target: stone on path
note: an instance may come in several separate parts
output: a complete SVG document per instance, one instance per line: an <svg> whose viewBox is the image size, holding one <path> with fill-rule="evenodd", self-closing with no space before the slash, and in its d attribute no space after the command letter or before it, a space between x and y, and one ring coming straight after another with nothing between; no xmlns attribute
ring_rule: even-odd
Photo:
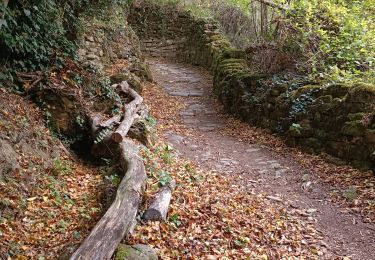
<svg viewBox="0 0 375 260"><path fill-rule="evenodd" d="M155 249L151 248L150 246L141 244L131 245L120 244L116 251L116 253L115 260L157 260L158 256Z"/></svg>

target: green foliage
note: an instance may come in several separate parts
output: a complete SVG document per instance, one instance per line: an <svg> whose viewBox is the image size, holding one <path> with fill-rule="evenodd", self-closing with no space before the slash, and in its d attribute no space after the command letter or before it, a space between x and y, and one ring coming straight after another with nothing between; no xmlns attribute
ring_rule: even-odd
<svg viewBox="0 0 375 260"><path fill-rule="evenodd" d="M62 159L59 157L53 160L53 165L52 172L54 176L58 176L70 174L72 172L71 163L70 161Z"/></svg>
<svg viewBox="0 0 375 260"><path fill-rule="evenodd" d="M293 123L289 128L290 131L294 131L299 134L301 134L301 132L302 128L300 124Z"/></svg>
<svg viewBox="0 0 375 260"><path fill-rule="evenodd" d="M74 52L75 48L74 42L68 39L67 34L74 31L73 25L76 20L73 13L74 11L68 0L60 2L53 0L30 0L26 1L17 0L15 1L10 1L8 8L1 7L5 15L3 25L0 32L1 46L2 51L0 57L3 63L11 59L16 69L24 71L31 70L43 69L51 63L61 63L64 56L68 55L72 56Z"/></svg>
<svg viewBox="0 0 375 260"><path fill-rule="evenodd" d="M172 163L173 159L172 147L168 145L166 145L161 155L162 160L163 158L164 163L168 164Z"/></svg>
<svg viewBox="0 0 375 260"><path fill-rule="evenodd" d="M203 1L197 0L186 1L180 0L157 0L163 3L172 3L177 6L191 11L194 15L205 18L210 17L218 20L223 30L231 41L239 47L244 48L259 42L264 45L269 43L272 51L276 45L282 57L289 56L293 60L298 71L309 74L317 81L325 80L332 82L375 82L375 25L374 21L375 5L375 0L276 0L270 1L277 5L285 7L286 11L263 4L257 1L241 0L216 1L212 0ZM255 48L254 55L260 54L259 63L268 58L278 62L274 57L268 57L269 54L260 52Z"/></svg>
<svg viewBox="0 0 375 260"><path fill-rule="evenodd" d="M301 36L300 43L308 61L305 65L309 72L317 77L326 78L334 82L343 81L352 81L360 78L373 82L375 79L374 67L375 63L375 26L372 17L375 10L375 0L355 1L335 1L331 0L317 1L295 0L292 5L287 16L292 25L299 30Z"/></svg>
<svg viewBox="0 0 375 260"><path fill-rule="evenodd" d="M120 97L113 87L111 86L111 82L109 78L107 77L105 77L100 80L100 92L107 98L116 102L121 102L121 98Z"/></svg>
<svg viewBox="0 0 375 260"><path fill-rule="evenodd" d="M131 3L133 0L15 0L9 2L8 6L4 6L3 2L0 3L0 14L4 14L4 19L0 19L0 65L2 72L0 77L8 80L12 80L12 74L8 71L28 71L43 70L52 65L62 66L65 57L75 57L76 45L75 41L83 26L81 18L88 12L91 16L108 10L121 9L116 7L122 7Z"/></svg>
<svg viewBox="0 0 375 260"><path fill-rule="evenodd" d="M169 221L175 225L177 227L181 226L182 224L182 220L181 222L180 217L178 214L174 214L169 217Z"/></svg>
<svg viewBox="0 0 375 260"><path fill-rule="evenodd" d="M169 184L172 180L171 174L169 172L163 171L159 171L161 172L158 172L159 185L161 186L165 186Z"/></svg>
<svg viewBox="0 0 375 260"><path fill-rule="evenodd" d="M95 144L97 144L103 141L106 137L107 136L111 133L112 129L112 127L105 127L107 128L103 128L98 134L95 140L94 141Z"/></svg>

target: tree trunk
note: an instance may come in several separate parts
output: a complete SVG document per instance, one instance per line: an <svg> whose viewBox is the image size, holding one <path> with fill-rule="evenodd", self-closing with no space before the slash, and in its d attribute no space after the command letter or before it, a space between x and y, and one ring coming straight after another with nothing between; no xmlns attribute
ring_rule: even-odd
<svg viewBox="0 0 375 260"><path fill-rule="evenodd" d="M120 143L121 153L121 164L126 171L125 175L120 184L117 191L115 200L105 214L100 220L89 235L73 255L70 259L75 260L81 259L84 260L109 260L112 256L118 245L126 234L131 233L135 226L138 209L141 202L143 193L145 189L146 177L145 167L142 160L138 155L139 149L133 141L127 139Z"/></svg>
<svg viewBox="0 0 375 260"><path fill-rule="evenodd" d="M145 213L144 215L144 219L154 221L165 221L167 217L168 210L172 196L172 193L176 186L175 180L174 182L173 180L170 184L162 188L157 194L153 202L149 208Z"/></svg>

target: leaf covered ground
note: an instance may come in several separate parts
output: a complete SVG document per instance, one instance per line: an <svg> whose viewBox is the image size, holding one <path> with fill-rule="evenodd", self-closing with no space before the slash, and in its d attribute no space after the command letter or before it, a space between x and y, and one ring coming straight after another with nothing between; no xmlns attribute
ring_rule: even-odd
<svg viewBox="0 0 375 260"><path fill-rule="evenodd" d="M0 178L0 259L55 259L61 254L70 252L90 231L100 215L101 207L98 198L101 192L102 178L98 169L79 161L73 159L62 146L61 142L44 126L42 111L34 104L17 95L9 94L0 89L0 138L12 146L16 155L16 160L19 164L19 168L12 171L5 171L4 160L0 162L1 171Z"/></svg>
<svg viewBox="0 0 375 260"><path fill-rule="evenodd" d="M161 140L156 146L145 152L147 167L150 176L145 208L158 188L172 178L177 180L178 186L174 194L168 221L164 223L155 222L143 223L137 229L131 243L147 243L156 247L164 259L188 258L221 259L324 259L328 258L351 259L345 256L338 257L326 243L322 232L317 231L317 219L313 218L309 212L287 208L286 203L281 203L257 189L252 188L245 176L228 174L207 169L194 161L190 162L173 154L172 147L163 143L163 136L171 131L187 138L199 139L199 134L186 126L179 115L184 106L183 98L168 95L159 85L149 84L145 89L145 99L158 123L158 128ZM222 107L216 103L218 113L225 127L220 130L223 136L230 136L243 143L265 145L281 156L297 164L299 169L309 174L322 185L329 187L326 201L339 206L341 212L350 212L370 223L374 222L375 210L374 205L375 193L374 189L375 179L370 172L364 173L347 166L338 166L329 162L330 157L324 154L320 157L303 152L299 149L287 147L282 139L258 128L252 127L223 113Z"/></svg>
<svg viewBox="0 0 375 260"><path fill-rule="evenodd" d="M167 223L152 222L146 223L137 227L131 242L151 244L157 248L163 259L187 258L192 259L198 258L215 259L241 259L245 258L258 259L277 259L289 257L315 258L322 254L319 244L320 234L316 231L313 223L305 221L288 211L280 204L254 192L246 186L240 176L230 176L211 171L205 171L195 164L174 156L172 148L160 141L152 148L144 153L147 164L149 187L146 202L146 206L159 186L173 178L179 183L174 193ZM170 130L182 132L189 135L189 131L179 124L179 112L182 107L178 97L170 97L156 85L151 84L146 87L144 96L154 115L159 121L159 133Z"/></svg>

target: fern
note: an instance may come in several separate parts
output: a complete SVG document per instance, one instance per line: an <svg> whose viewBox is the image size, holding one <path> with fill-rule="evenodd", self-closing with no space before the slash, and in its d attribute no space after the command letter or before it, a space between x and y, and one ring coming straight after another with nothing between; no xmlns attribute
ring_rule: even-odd
<svg viewBox="0 0 375 260"><path fill-rule="evenodd" d="M94 144L97 144L103 141L106 137L107 136L109 135L112 130L112 127L107 127L103 129L99 132L99 133L95 140L94 139Z"/></svg>

